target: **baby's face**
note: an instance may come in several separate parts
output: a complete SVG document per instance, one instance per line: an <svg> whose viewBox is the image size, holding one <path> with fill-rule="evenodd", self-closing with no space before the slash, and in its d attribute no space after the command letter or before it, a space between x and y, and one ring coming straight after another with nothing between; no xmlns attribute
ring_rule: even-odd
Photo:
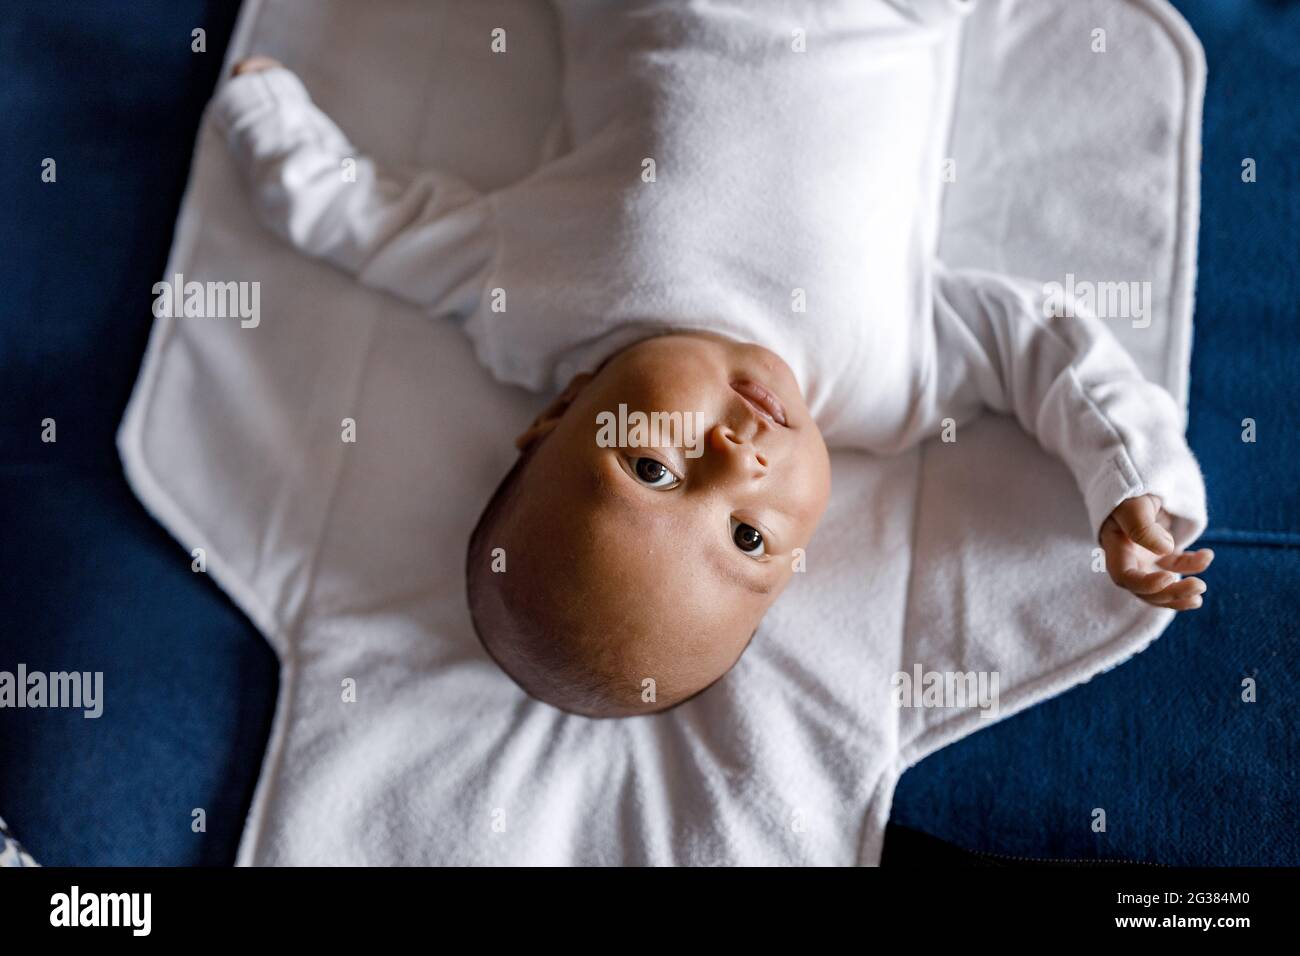
<svg viewBox="0 0 1300 956"><path fill-rule="evenodd" d="M792 576L798 549L805 549L827 504L830 488L829 454L790 369L778 356L758 346L692 333L651 338L615 355L594 377L581 381L566 407L550 409L520 440L524 447L536 442L535 457L523 475L518 502L506 524L507 552L523 559L508 565L512 586L527 589L525 604L541 600L566 645L561 651L571 663L625 689L626 714L651 712L679 702L710 685L736 662L764 614ZM635 430L636 413L674 413L684 427ZM642 701L639 690L653 686L656 701Z"/></svg>

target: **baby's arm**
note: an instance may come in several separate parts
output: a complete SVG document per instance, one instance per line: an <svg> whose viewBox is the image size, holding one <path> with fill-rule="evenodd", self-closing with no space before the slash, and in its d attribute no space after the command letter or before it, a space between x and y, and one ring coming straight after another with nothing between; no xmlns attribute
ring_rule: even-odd
<svg viewBox="0 0 1300 956"><path fill-rule="evenodd" d="M1093 530L1106 554L1108 571L1114 582L1153 604L1178 610L1199 607L1205 586L1198 578L1178 576L1202 572L1213 557L1210 551L1183 551L1206 527L1202 473L1184 439L1181 410L1167 391L1145 379L1127 352L1097 318L1084 314L1065 317L1043 317L1044 290L1032 284L977 270L950 270L940 265L935 268L932 336L928 338L913 429L932 433L946 416L963 422L985 407L1012 414L1039 443L1066 463L1081 489Z"/></svg>
<svg viewBox="0 0 1300 956"><path fill-rule="evenodd" d="M332 121L314 105L298 77L273 60L259 57L237 63L233 76L214 97L211 110L249 187L258 216L269 228L304 254L321 258L354 275L364 284L393 293L435 313L466 313L477 300L495 246L485 197L454 176L430 169L408 177L381 168L358 152Z"/></svg>

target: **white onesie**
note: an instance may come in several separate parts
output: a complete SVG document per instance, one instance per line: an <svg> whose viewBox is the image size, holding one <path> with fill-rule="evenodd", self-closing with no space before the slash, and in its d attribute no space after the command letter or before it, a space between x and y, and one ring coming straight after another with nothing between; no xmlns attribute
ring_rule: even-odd
<svg viewBox="0 0 1300 956"><path fill-rule="evenodd" d="M1083 495L1094 532L1119 501L1142 493L1156 494L1175 518L1173 536L1184 547L1205 527L1204 487L1198 465L1184 441L1180 409L1166 390L1148 382L1101 322L1077 309L1045 318L1043 285L980 271L952 271L935 261L933 232L947 111L935 66L964 4L957 0L892 3L724 0L718 2L567 0L558 4L563 49L566 151L512 186L487 194L438 169L404 173L363 155L313 102L292 72L280 68L233 78L211 106L267 225L302 251L354 273L360 281L462 323L484 365L501 381L537 390L556 388L625 346L666 329L705 329L768 347L790 363L829 445L892 454L989 409L1008 413L1069 467Z"/></svg>

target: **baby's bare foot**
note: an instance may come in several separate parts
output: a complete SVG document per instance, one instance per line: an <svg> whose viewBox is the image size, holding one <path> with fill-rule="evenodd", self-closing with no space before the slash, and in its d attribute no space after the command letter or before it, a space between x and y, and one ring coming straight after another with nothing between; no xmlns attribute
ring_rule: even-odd
<svg viewBox="0 0 1300 956"><path fill-rule="evenodd" d="M259 72L283 66L280 62L272 58L263 56L253 56L241 60L234 65L231 75L237 76L249 73Z"/></svg>

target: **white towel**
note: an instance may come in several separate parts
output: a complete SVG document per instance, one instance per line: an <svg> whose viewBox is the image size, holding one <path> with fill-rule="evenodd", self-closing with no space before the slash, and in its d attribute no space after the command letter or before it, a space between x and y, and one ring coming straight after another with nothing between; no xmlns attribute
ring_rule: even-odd
<svg viewBox="0 0 1300 956"><path fill-rule="evenodd" d="M698 700L657 718L599 722L563 715L526 698L487 660L470 631L463 595L463 543L484 498L511 458L508 439L536 402L489 381L460 335L287 250L256 225L222 143L205 127L168 271L190 280L261 281L261 324L160 317L119 439L129 477L144 502L188 548L204 548L208 570L270 638L285 666L277 721L239 856L243 863L374 862L876 862L896 778L909 763L990 720L974 709L897 709L890 699L895 672L997 672L1001 717L1088 678L1145 646L1172 617L1123 594L1092 568L1094 536L1071 474L1004 418L981 418L953 446L932 444L894 458L836 454L834 501L810 550L809 569L776 604L738 668ZM1163 2L985 4L967 24L940 251L945 260L1064 282L1132 279L1152 282L1151 324L1110 323L1145 372L1181 399L1186 393L1203 61L1193 36ZM556 102L558 66L552 22L536 5L369 5L363 15L344 3L303 6L247 4L230 56L267 52L297 67L328 111L374 154L455 171L481 190L516 180L536 165ZM509 53L491 54L493 28L505 28ZM356 444L339 441L343 418L356 421ZM1012 519L1035 515L1030 535Z"/></svg>

